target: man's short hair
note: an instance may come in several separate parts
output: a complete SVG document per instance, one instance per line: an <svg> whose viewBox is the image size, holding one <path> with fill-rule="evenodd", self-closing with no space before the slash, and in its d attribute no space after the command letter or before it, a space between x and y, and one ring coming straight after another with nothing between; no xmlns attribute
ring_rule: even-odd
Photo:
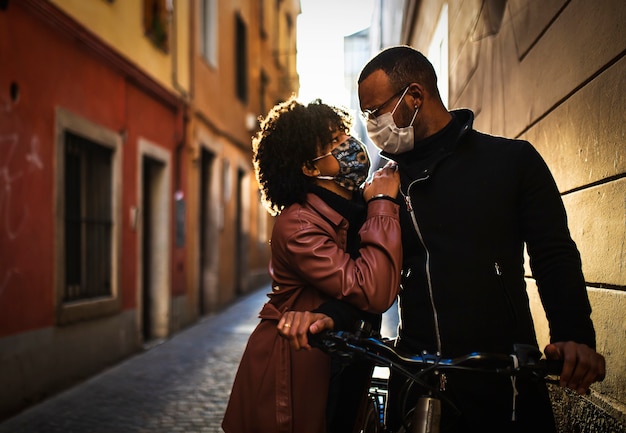
<svg viewBox="0 0 626 433"><path fill-rule="evenodd" d="M399 89L413 82L417 82L426 88L431 94L438 94L436 73L432 64L422 53L407 45L401 45L385 49L378 54L368 62L362 70L358 80L359 84L377 70L383 70L389 78L392 85L397 89Z"/></svg>

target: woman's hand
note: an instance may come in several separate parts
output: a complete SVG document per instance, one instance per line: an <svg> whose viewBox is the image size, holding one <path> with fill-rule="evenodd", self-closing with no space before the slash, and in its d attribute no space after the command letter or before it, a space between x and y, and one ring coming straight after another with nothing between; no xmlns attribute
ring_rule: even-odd
<svg viewBox="0 0 626 433"><path fill-rule="evenodd" d="M395 199L398 193L400 184L400 178L396 162L390 161L382 168L381 168L374 173L371 181L365 183L363 193L363 197L366 202L370 200L373 197L379 195L385 195Z"/></svg>
<svg viewBox="0 0 626 433"><path fill-rule="evenodd" d="M308 333L315 334L319 333L326 329L331 330L334 328L334 322L332 318L321 313L313 313L309 311L286 311L278 322L277 329L280 335L287 339L292 347L297 350L302 349L312 349L308 342Z"/></svg>

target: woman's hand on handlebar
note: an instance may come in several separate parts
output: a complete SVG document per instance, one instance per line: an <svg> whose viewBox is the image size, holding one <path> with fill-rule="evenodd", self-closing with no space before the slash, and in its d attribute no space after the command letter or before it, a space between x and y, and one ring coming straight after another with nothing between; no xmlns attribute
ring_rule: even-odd
<svg viewBox="0 0 626 433"><path fill-rule="evenodd" d="M308 334L317 334L325 330L331 330L335 327L333 319L326 315L321 313L315 313L308 311L286 311L278 322L277 329L280 335L287 339L292 347L297 350L304 349L310 350L311 347L308 341Z"/></svg>
<svg viewBox="0 0 626 433"><path fill-rule="evenodd" d="M572 389L581 395L586 393L592 383L598 381L602 381L605 377L605 358L587 345L570 341L568 342L557 342L547 345L544 351L547 358L563 360L563 368L560 377L560 386Z"/></svg>

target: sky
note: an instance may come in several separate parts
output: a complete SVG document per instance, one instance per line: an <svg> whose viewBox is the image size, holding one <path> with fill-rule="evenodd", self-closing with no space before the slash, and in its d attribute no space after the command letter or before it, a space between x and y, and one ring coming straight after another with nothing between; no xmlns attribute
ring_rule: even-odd
<svg viewBox="0 0 626 433"><path fill-rule="evenodd" d="M349 98L343 82L343 37L357 32L370 26L371 17L374 0L301 0L302 13L298 16L297 27L297 66L300 79L300 89L298 97L303 102L307 103L317 98L321 98L326 103L349 106Z"/></svg>

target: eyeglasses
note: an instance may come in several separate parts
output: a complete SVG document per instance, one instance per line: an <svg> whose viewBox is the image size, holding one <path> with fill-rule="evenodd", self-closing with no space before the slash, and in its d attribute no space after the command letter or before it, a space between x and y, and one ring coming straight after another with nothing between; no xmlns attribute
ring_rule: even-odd
<svg viewBox="0 0 626 433"><path fill-rule="evenodd" d="M372 119L376 117L376 112L377 112L394 99L405 91L409 86L402 87L399 91L395 93L388 99L381 104L376 107L372 109L366 109L361 111L361 115L365 121Z"/></svg>

